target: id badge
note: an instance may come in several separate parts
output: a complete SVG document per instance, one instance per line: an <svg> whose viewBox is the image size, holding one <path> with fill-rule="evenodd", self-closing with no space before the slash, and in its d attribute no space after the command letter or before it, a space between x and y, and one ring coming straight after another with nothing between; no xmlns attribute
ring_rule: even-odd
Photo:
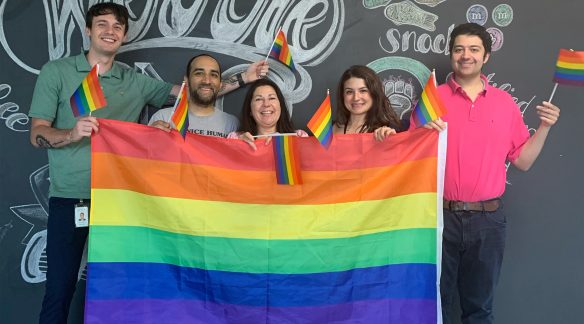
<svg viewBox="0 0 584 324"><path fill-rule="evenodd" d="M77 204L75 206L75 211L74 215L75 219L75 225L77 228L82 227L88 227L89 221L89 210L87 204L82 201L84 200L82 200Z"/></svg>

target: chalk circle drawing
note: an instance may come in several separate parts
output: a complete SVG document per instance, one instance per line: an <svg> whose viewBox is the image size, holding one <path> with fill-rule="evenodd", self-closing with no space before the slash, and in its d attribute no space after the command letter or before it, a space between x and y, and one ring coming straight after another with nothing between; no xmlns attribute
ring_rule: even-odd
<svg viewBox="0 0 584 324"><path fill-rule="evenodd" d="M493 9L492 14L492 19L495 24L501 27L505 27L507 26L512 22L513 18L513 10L511 6L507 4L499 4Z"/></svg>
<svg viewBox="0 0 584 324"><path fill-rule="evenodd" d="M394 3L387 6L384 11L385 17L397 25L411 25L419 27L428 31L436 31L435 23L438 19L438 16L422 9L409 0L406 0L399 3Z"/></svg>
<svg viewBox="0 0 584 324"><path fill-rule="evenodd" d="M48 190L50 182L48 165L44 165L32 173L29 177L30 185L37 202L36 204L23 205L10 207L11 210L21 222L28 224L30 227L29 231L25 234L20 243L26 245L25 250L22 255L20 264L21 276L25 282L32 283L38 283L46 280L47 261L46 256L46 244L47 232L46 228L48 219ZM85 278L86 252L84 250L84 255L79 272L78 278L81 279Z"/></svg>
<svg viewBox="0 0 584 324"><path fill-rule="evenodd" d="M46 233L46 229L39 232L36 232L27 243L26 247L21 259L21 275L24 281L31 283L39 283L46 280L47 263L46 258L46 241L47 237Z"/></svg>
<svg viewBox="0 0 584 324"><path fill-rule="evenodd" d="M379 75L386 71L392 74L388 79L384 80L385 93L399 117L402 118L406 117L413 107L415 96L414 92L418 92L417 97L421 93L422 89L430 75L430 71L425 65L418 61L410 58L409 57L386 57L380 58L371 62L366 65ZM401 76L396 77L392 75L404 72L408 73L417 80L417 84L413 84L410 79L407 83L402 80ZM414 89L419 89L419 91L414 91Z"/></svg>
<svg viewBox="0 0 584 324"><path fill-rule="evenodd" d="M29 117L25 114L19 111L19 107L16 103L12 102L5 102L0 104L0 119L5 121L5 126L13 131L20 132L28 132L28 127ZM0 84L0 101L8 97L12 90L11 86L8 84Z"/></svg>
<svg viewBox="0 0 584 324"><path fill-rule="evenodd" d="M503 32L499 29L495 27L490 27L485 30L490 34L492 41L492 51L497 51L501 49L503 45L504 41L504 37Z"/></svg>
<svg viewBox="0 0 584 324"><path fill-rule="evenodd" d="M391 2L393 0L363 0L362 3L365 9L373 9L385 6Z"/></svg>
<svg viewBox="0 0 584 324"><path fill-rule="evenodd" d="M467 10L466 14L467 22L471 23L475 23L480 25L483 26L489 18L488 11L486 7L480 4L475 4L470 6Z"/></svg>

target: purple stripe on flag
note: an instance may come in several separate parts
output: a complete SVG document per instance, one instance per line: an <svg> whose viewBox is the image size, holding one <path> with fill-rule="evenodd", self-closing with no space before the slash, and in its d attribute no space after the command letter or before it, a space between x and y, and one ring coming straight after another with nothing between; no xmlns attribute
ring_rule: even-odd
<svg viewBox="0 0 584 324"><path fill-rule="evenodd" d="M554 82L565 85L582 86L584 86L584 80L573 80L562 78L558 78L554 77Z"/></svg>
<svg viewBox="0 0 584 324"><path fill-rule="evenodd" d="M85 107L81 98L81 96L80 91L76 91L70 99L70 103L72 107L74 116L77 117L83 115L87 113L88 107Z"/></svg>
<svg viewBox="0 0 584 324"><path fill-rule="evenodd" d="M435 300L413 299L390 299L361 301L352 303L310 307L258 307L224 304L218 304L206 301L184 300L110 300L86 301L85 323L185 323L318 323L356 323L437 323L437 305Z"/></svg>

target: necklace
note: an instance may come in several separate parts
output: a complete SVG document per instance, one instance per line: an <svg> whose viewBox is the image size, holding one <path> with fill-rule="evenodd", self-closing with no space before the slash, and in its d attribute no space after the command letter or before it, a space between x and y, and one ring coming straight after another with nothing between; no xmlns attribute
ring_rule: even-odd
<svg viewBox="0 0 584 324"><path fill-rule="evenodd" d="M348 128L348 126L346 123L344 126L344 134L348 134L346 133L349 132L349 134L356 133L361 133L365 125L363 124L357 127Z"/></svg>

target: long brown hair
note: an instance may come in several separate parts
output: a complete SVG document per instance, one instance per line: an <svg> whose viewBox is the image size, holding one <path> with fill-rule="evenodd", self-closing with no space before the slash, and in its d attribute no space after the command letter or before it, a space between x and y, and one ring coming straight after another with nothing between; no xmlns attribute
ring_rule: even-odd
<svg viewBox="0 0 584 324"><path fill-rule="evenodd" d="M354 65L345 71L338 82L335 125L338 127L346 127L350 118L350 111L345 107L344 100L344 85L347 80L351 78L356 78L363 79L370 93L372 100L372 108L366 113L365 123L359 131L361 133L365 133L372 132L376 129L383 126L388 126L399 131L401 126L400 120L391 105L388 99L384 94L383 87L379 78L373 70L366 66L358 65Z"/></svg>
<svg viewBox="0 0 584 324"><path fill-rule="evenodd" d="M268 79L259 79L250 85L244 100L241 113L241 125L239 131L245 132L249 132L253 135L257 135L258 130L256 122L251 113L251 104L255 90L259 87L264 86L271 86L275 91L280 104L281 111L279 120L276 125L276 131L280 133L290 133L295 131L291 121L285 99L279 87L272 81Z"/></svg>

